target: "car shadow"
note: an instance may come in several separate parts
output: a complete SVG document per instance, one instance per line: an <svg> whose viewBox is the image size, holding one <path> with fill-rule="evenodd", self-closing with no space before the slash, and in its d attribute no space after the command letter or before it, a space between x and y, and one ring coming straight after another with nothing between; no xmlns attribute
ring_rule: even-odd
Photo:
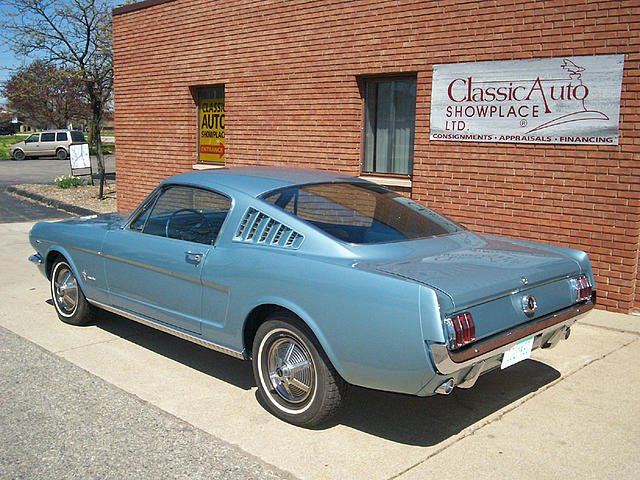
<svg viewBox="0 0 640 480"><path fill-rule="evenodd" d="M336 416L328 423L316 428L320 430L341 424L391 441L414 446L433 446L453 436L554 381L561 376L560 372L543 363L529 359L502 371L498 369L481 376L474 387L470 389L457 388L448 396L439 395L423 397L391 393L351 386L345 402ZM99 328L194 369L245 390L256 387L250 362L242 361L105 311L101 311L96 324ZM264 408L264 404L256 391L256 399Z"/></svg>
<svg viewBox="0 0 640 480"><path fill-rule="evenodd" d="M419 397L378 391L356 387L351 388L347 400L333 421L367 433L399 443L418 446L433 446L453 436L554 381L562 375L557 370L541 362L529 359L512 366L502 371L498 369L480 376L475 385L469 389L455 388L450 395L438 395L427 397Z"/></svg>
<svg viewBox="0 0 640 480"><path fill-rule="evenodd" d="M224 381L244 390L249 390L256 386L253 377L251 362L243 361L160 331L112 313L100 310L95 326L119 337L206 374Z"/></svg>

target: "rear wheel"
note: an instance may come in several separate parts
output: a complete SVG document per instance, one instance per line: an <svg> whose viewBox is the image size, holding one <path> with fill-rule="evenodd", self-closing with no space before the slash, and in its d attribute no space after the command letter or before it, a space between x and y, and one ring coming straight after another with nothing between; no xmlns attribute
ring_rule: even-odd
<svg viewBox="0 0 640 480"><path fill-rule="evenodd" d="M60 259L54 264L51 275L51 290L52 298L58 317L64 322L69 324L81 326L93 323L95 310L87 301L70 266L64 259Z"/></svg>
<svg viewBox="0 0 640 480"><path fill-rule="evenodd" d="M335 370L310 331L298 318L291 314L284 312L272 314L258 329L253 344L253 369L259 392L270 411L278 417L290 423L301 426L310 427L323 423L336 413L346 393L347 385Z"/></svg>
<svg viewBox="0 0 640 480"><path fill-rule="evenodd" d="M15 149L12 155L13 159L16 160L21 161L19 160L24 160L25 156L24 152L21 150L17 149L16 151Z"/></svg>
<svg viewBox="0 0 640 480"><path fill-rule="evenodd" d="M65 149L61 148L59 148L56 152L56 156L58 160L65 160L67 157L67 153Z"/></svg>

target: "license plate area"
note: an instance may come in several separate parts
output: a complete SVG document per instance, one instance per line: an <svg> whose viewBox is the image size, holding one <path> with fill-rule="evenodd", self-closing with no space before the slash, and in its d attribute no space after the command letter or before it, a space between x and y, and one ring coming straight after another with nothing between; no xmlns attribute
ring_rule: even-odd
<svg viewBox="0 0 640 480"><path fill-rule="evenodd" d="M530 357L534 341L534 336L532 336L521 340L510 349L504 352L501 365L501 369L504 369L512 365Z"/></svg>

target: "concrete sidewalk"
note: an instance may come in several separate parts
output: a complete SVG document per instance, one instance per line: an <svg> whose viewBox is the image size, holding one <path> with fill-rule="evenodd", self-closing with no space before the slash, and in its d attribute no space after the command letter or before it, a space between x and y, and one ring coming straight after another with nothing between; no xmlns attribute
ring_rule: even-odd
<svg viewBox="0 0 640 480"><path fill-rule="evenodd" d="M306 430L283 423L267 413L258 403L250 365L106 313L94 327L72 327L59 322L48 300L50 296L48 283L26 259L33 252L26 237L31 224L0 224L0 266L6 280L1 286L0 325L151 404L297 477L313 479L464 478L464 474L479 478L636 478L640 467L640 372L640 317L596 311L574 327L570 340L551 350L537 350L531 360L482 376L471 390L456 389L449 397L416 398L355 388L333 425L319 430Z"/></svg>

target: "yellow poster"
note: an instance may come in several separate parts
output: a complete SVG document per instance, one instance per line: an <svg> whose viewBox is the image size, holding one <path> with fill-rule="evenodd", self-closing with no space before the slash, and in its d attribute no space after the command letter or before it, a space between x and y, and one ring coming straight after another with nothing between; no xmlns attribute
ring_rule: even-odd
<svg viewBox="0 0 640 480"><path fill-rule="evenodd" d="M224 163L225 147L224 118L224 98L216 99L200 99L199 131L200 145L199 160L202 162L207 162Z"/></svg>

